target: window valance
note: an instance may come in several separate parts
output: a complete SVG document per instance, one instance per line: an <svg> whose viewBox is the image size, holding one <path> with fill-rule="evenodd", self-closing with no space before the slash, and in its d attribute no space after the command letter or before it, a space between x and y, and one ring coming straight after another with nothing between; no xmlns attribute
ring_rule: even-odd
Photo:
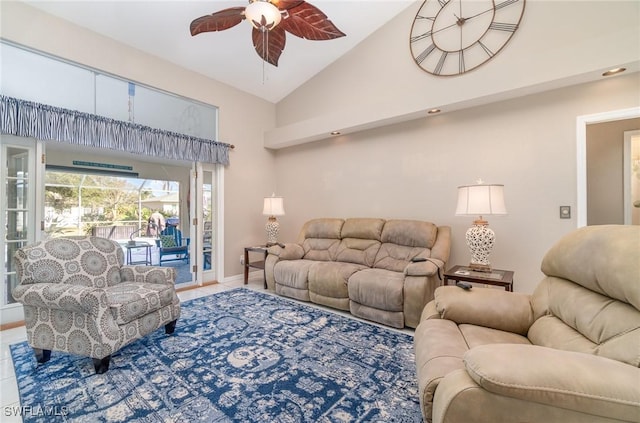
<svg viewBox="0 0 640 423"><path fill-rule="evenodd" d="M128 152L134 154L161 157L171 159L228 165L230 144L199 138L128 122L121 121L96 115L51 106L0 95L0 132L13 135L61 142Z"/></svg>

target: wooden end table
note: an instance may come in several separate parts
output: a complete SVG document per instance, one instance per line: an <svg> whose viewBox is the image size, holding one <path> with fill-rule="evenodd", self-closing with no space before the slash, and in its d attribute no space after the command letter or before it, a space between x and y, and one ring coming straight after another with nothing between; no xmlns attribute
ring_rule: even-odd
<svg viewBox="0 0 640 423"><path fill-rule="evenodd" d="M496 269L492 269L491 272L480 272L469 268L465 266L456 265L444 273L444 285L448 285L450 280L457 282L458 281L462 281L480 284L498 286L504 287L506 291L513 292L513 280L514 272L512 271Z"/></svg>
<svg viewBox="0 0 640 423"><path fill-rule="evenodd" d="M267 255L268 254L267 247L263 245L259 246L249 247L244 247L244 285L248 284L249 269L252 268L259 269L263 269L263 274L264 288L267 289L265 264ZM262 260L254 261L250 261L250 253L262 253Z"/></svg>

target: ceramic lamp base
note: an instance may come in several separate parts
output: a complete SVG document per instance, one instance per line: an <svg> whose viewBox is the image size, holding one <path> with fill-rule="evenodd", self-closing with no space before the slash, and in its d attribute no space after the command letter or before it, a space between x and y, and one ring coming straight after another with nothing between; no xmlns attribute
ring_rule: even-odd
<svg viewBox="0 0 640 423"><path fill-rule="evenodd" d="M277 238L279 230L279 224L275 217L271 216L265 226L265 229L267 237L267 246L273 245L277 243Z"/></svg>
<svg viewBox="0 0 640 423"><path fill-rule="evenodd" d="M473 226L468 229L466 233L466 241L472 256L469 267L474 270L484 272L491 272L491 266L489 260L489 256L492 250L495 240L495 233L487 226L486 221L476 221Z"/></svg>

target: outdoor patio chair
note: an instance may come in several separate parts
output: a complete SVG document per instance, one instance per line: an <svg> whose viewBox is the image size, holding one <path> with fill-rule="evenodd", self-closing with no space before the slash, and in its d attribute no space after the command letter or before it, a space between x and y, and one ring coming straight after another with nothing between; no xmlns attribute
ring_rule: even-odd
<svg viewBox="0 0 640 423"><path fill-rule="evenodd" d="M161 233L158 239L156 239L156 244L159 249L159 264L161 267L163 262L176 261L180 261L189 262L189 250L190 238L182 238L182 232L173 226L167 226Z"/></svg>

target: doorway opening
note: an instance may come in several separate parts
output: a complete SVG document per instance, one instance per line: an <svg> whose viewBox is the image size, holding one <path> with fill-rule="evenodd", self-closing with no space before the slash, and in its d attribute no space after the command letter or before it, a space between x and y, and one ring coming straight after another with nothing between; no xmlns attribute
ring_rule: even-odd
<svg viewBox="0 0 640 423"><path fill-rule="evenodd" d="M576 122L576 137L577 143L576 147L577 155L577 228L587 226L588 222L587 217L587 137L587 125L627 119L632 119L640 117L640 107L634 107L632 108L612 111L589 115L579 116Z"/></svg>
<svg viewBox="0 0 640 423"><path fill-rule="evenodd" d="M126 264L160 265L174 267L177 273L176 283L189 283L193 280L189 265L189 237L184 235L189 230L182 230L180 219L180 183L176 181L142 179L132 175L123 176L115 172L92 172L87 169L78 170L55 166L47 166L45 173L44 190L44 237L55 237L77 235L92 235L114 240L122 246ZM172 249L166 247L170 240Z"/></svg>

